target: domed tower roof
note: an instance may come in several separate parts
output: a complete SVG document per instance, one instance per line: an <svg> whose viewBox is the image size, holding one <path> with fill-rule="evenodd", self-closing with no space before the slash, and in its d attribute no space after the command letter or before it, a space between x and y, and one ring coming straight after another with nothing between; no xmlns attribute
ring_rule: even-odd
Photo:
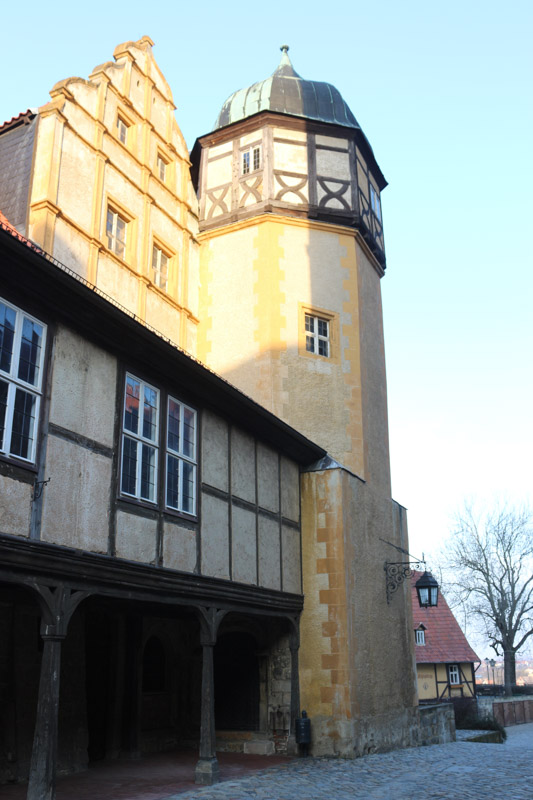
<svg viewBox="0 0 533 800"><path fill-rule="evenodd" d="M338 90L330 84L322 82L305 80L295 71L288 55L289 46L284 45L280 48L282 52L280 64L270 77L249 87L233 93L223 105L214 127L214 131L263 111L268 111L301 117L360 130L360 126Z"/></svg>

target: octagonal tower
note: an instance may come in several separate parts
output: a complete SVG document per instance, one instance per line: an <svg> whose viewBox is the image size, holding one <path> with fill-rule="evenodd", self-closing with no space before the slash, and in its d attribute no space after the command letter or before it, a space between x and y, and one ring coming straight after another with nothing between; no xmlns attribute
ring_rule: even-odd
<svg viewBox="0 0 533 800"><path fill-rule="evenodd" d="M380 194L386 183L366 137L338 90L330 84L302 79L293 68L284 45L280 64L270 78L230 95L219 115L213 132L197 140L192 157L200 204L201 256L201 289L198 357L248 394L327 449L336 460L363 477L388 482L387 410L380 288L385 262Z"/></svg>
<svg viewBox="0 0 533 800"><path fill-rule="evenodd" d="M302 79L293 68L284 45L280 65L269 78L232 94L223 106L212 132L198 139L192 153L193 173L200 204L200 316L197 354L202 361L328 451L329 457L302 475L302 557L305 600L300 666L302 705L313 718L314 753L351 755L411 743L417 714L409 587L397 592L394 605L387 606L383 576L383 561L398 561L396 547L408 550L405 510L391 499L385 364L380 281L386 269L380 194L387 184L362 129L339 92L330 84Z"/></svg>

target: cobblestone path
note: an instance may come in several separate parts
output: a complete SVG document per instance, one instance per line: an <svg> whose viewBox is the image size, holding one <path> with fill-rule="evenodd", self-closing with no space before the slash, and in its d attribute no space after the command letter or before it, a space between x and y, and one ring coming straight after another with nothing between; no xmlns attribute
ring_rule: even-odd
<svg viewBox="0 0 533 800"><path fill-rule="evenodd" d="M391 753L371 755L355 760L301 759L240 779L171 796L168 800L271 800L533 800L533 723L507 728L508 740L504 745L467 742L462 742L396 751Z"/></svg>

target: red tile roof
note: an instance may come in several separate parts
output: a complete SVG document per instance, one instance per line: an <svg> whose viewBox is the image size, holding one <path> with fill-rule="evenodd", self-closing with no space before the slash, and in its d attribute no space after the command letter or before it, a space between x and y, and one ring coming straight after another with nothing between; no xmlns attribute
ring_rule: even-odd
<svg viewBox="0 0 533 800"><path fill-rule="evenodd" d="M465 636L442 594L439 589L438 603L437 607L420 607L415 587L416 581L422 576L423 572L414 572L411 580L412 592L412 601L414 628L418 628L422 624L425 628L425 645L415 645L415 655L417 663L452 663L481 661L469 645Z"/></svg>
<svg viewBox="0 0 533 800"><path fill-rule="evenodd" d="M30 120L36 115L36 111L32 109L27 109L26 111L22 112L8 120L7 120L0 125L0 130L7 129L11 128Z"/></svg>
<svg viewBox="0 0 533 800"><path fill-rule="evenodd" d="M29 247L37 252L44 254L44 251L37 245L19 233L12 223L6 217L0 209L0 228L2 228L8 232L20 241L24 243Z"/></svg>

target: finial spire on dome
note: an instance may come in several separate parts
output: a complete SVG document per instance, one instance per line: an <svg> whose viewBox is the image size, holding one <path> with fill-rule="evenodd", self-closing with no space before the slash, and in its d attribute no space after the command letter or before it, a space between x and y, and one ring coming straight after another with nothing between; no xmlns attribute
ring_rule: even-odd
<svg viewBox="0 0 533 800"><path fill-rule="evenodd" d="M300 77L295 71L292 65L290 58L288 54L289 49L289 45L283 44L280 48L282 54L280 62L274 74L279 74L291 77Z"/></svg>

